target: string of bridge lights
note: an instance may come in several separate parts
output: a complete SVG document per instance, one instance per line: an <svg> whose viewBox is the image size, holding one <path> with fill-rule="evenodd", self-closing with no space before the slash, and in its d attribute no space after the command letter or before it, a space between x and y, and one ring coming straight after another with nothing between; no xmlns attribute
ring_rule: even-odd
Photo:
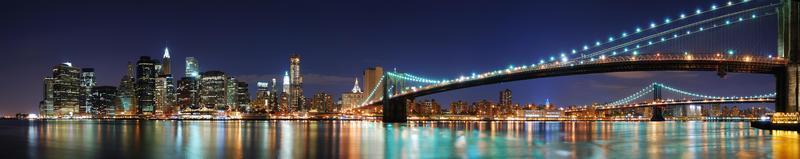
<svg viewBox="0 0 800 159"><path fill-rule="evenodd" d="M367 98L364 99L364 101L362 101L360 105L363 106L367 104L374 95L376 91L379 87L381 84L381 82L378 82L373 88L369 94ZM384 77L385 78L385 74L383 77L382 75L378 81L383 81Z"/></svg>
<svg viewBox="0 0 800 159"><path fill-rule="evenodd" d="M608 104L609 105L619 105L626 104L645 95L650 93L654 91L654 86L655 85L651 84L639 91L629 96L615 101Z"/></svg>
<svg viewBox="0 0 800 159"><path fill-rule="evenodd" d="M615 101L606 105L622 105L627 104L640 98L645 95L653 92L656 85L661 88L664 88L668 91L673 92L680 94L706 99L729 100L741 99L746 98L746 99L763 98L771 98L776 96L776 93L772 93L759 95L745 96L726 96L728 97L719 96L705 95L686 91L668 86L664 84L658 83L654 83L649 85L641 90L629 96Z"/></svg>

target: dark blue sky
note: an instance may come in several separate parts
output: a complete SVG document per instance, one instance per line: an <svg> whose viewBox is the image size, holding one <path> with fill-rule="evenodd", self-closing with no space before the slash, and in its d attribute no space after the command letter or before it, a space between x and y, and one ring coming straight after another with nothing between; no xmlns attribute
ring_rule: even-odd
<svg viewBox="0 0 800 159"><path fill-rule="evenodd" d="M117 85L129 61L134 62L141 55L161 57L165 41L169 41L176 75L182 76L185 56L198 57L202 71L220 70L251 82L275 78L288 68L288 58L293 52L302 56L302 70L307 79L305 89L307 96L319 91L338 94L350 90L353 78L361 77L362 69L376 65L429 77L446 78L505 67L511 64L529 64L554 53L592 43L648 23L690 12L697 8L708 8L712 3L723 4L728 1L689 0L539 1L470 1L458 0L412 1L152 1L107 2L102 1L0 1L0 52L4 58L0 65L0 73L4 77L0 85L0 113L35 112L42 95L42 77L49 76L52 65L68 61L79 67L95 67L99 85ZM772 75L732 74L722 80L713 72L633 72L629 73L599 74L529 80L453 91L421 98L437 98L445 105L454 99L475 100L485 98L497 101L500 89L511 88L516 102L526 103L531 102L541 103L547 98L559 105L607 101L628 95L654 81L713 95L748 95L774 92ZM765 41L771 45L774 40L774 27L743 26L765 31L756 37L716 37L720 39L743 39ZM753 49L761 52L775 52L773 47Z"/></svg>

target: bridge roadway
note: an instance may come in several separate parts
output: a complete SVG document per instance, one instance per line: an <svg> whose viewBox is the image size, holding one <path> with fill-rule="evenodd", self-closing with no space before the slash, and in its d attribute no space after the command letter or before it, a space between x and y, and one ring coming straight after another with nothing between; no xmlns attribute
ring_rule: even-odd
<svg viewBox="0 0 800 159"><path fill-rule="evenodd" d="M774 103L776 99L772 98L742 98L738 99L711 99L689 100L667 100L659 102L649 102L643 103L622 105L610 106L602 106L594 107L594 110L605 110L620 109L637 108L644 107L667 106L676 105L699 104L715 104L738 103ZM588 105L583 107L579 107L567 109L564 111L567 113L580 112L589 110Z"/></svg>
<svg viewBox="0 0 800 159"><path fill-rule="evenodd" d="M403 90L398 94L393 95L390 99L408 99L453 90L478 86L492 84L522 80L552 77L599 73L639 71L718 71L744 73L773 74L778 74L785 70L788 61L782 58L745 55L730 55L722 53L710 54L694 54L684 53L679 55L658 53L645 55L602 57L593 60L558 62L532 66L521 66L498 71L489 72L469 77L462 77L458 79L420 87L412 87ZM365 105L379 105L383 101L378 98Z"/></svg>

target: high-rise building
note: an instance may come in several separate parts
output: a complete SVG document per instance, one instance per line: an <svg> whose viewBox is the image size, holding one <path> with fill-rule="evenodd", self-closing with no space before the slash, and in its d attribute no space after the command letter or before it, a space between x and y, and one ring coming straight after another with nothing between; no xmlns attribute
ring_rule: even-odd
<svg viewBox="0 0 800 159"><path fill-rule="evenodd" d="M200 77L200 71L199 64L196 58L192 57L186 57L185 62L186 62L185 71L185 77L191 77L197 79L201 78Z"/></svg>
<svg viewBox="0 0 800 159"><path fill-rule="evenodd" d="M120 82L117 94L117 101L118 111L117 115L129 115L136 114L137 108L136 101L137 103L136 96L136 82L134 72L134 66L129 62L127 66L128 68L127 74L123 76Z"/></svg>
<svg viewBox="0 0 800 159"><path fill-rule="evenodd" d="M54 117L55 114L53 106L54 98L54 84L55 79L51 77L45 77L43 81L44 85L43 90L44 94L43 95L43 99L40 103L40 116L42 117L49 118Z"/></svg>
<svg viewBox="0 0 800 159"><path fill-rule="evenodd" d="M512 94L511 90L507 89L504 90L500 92L499 101L498 105L501 113L509 113L510 109L513 104L512 99Z"/></svg>
<svg viewBox="0 0 800 159"><path fill-rule="evenodd" d="M257 112L267 112L271 110L271 106L270 108L269 106L271 102L272 94L269 89L270 83L268 82L257 82L257 86L256 97L254 101L252 103L252 110L250 111Z"/></svg>
<svg viewBox="0 0 800 159"><path fill-rule="evenodd" d="M178 81L177 94L177 104L180 111L191 109L200 109L200 99L198 79L191 77L184 77Z"/></svg>
<svg viewBox="0 0 800 159"><path fill-rule="evenodd" d="M79 97L83 91L81 87L80 74L80 69L76 67L73 67L71 63L64 63L55 66L52 70L53 86L53 105L54 115L62 117L65 116L72 115L79 112Z"/></svg>
<svg viewBox="0 0 800 159"><path fill-rule="evenodd" d="M171 62L170 55L168 47L165 47L164 51L164 55L163 55L161 64L162 66L160 75L170 75L171 73Z"/></svg>
<svg viewBox="0 0 800 159"><path fill-rule="evenodd" d="M92 110L92 103L94 103L90 100L94 99L91 97L92 93L92 89L96 84L95 73L93 68L83 68L80 75L81 85L80 85L82 90L81 94L79 97L80 105L79 110L81 114L88 115L93 113Z"/></svg>
<svg viewBox="0 0 800 159"><path fill-rule="evenodd" d="M450 106L450 110L452 114L457 115L464 115L468 114L469 110L467 102L466 102L459 100L458 101L452 102L451 102Z"/></svg>
<svg viewBox="0 0 800 159"><path fill-rule="evenodd" d="M290 99L289 102L289 106L295 111L308 111L303 107L304 103L303 102L305 98L303 94L302 86L303 80L300 70L300 55L295 54L290 57L290 69L289 73L290 77L290 91L289 95Z"/></svg>
<svg viewBox="0 0 800 159"><path fill-rule="evenodd" d="M251 111L251 107L250 103L251 103L250 97L248 89L248 84L245 82L236 82L236 90L235 88L236 93L235 97L236 101L236 110L242 112L249 112Z"/></svg>
<svg viewBox="0 0 800 159"><path fill-rule="evenodd" d="M155 67L158 63L152 59L148 56L141 56L137 63L136 78L136 94L138 110L137 111L137 115L152 115L155 110L156 79L157 71Z"/></svg>
<svg viewBox="0 0 800 159"><path fill-rule="evenodd" d="M290 78L288 72L289 71L286 71L283 78L282 91L282 93L286 93L289 94L290 92L290 85L291 87Z"/></svg>
<svg viewBox="0 0 800 159"><path fill-rule="evenodd" d="M375 66L377 67L368 68L363 72L364 86L364 92L366 92L366 94L373 94L370 99L364 99L367 100L373 100L381 98L383 95L383 86L381 83L381 79L383 76L383 68L379 66ZM378 86L379 87L375 87L377 84Z"/></svg>
<svg viewBox="0 0 800 159"><path fill-rule="evenodd" d="M346 110L355 108L359 106L363 100L364 96L363 93L360 88L359 85L358 79L356 77L355 82L353 89L349 92L343 93L341 98L342 98L341 110Z"/></svg>
<svg viewBox="0 0 800 159"><path fill-rule="evenodd" d="M202 72L200 83L201 87L200 88L201 105L209 109L224 110L228 110L228 100L226 99L228 96L227 88L229 87L227 83L229 79L227 75L223 72L219 71L208 71L203 73Z"/></svg>
<svg viewBox="0 0 800 159"><path fill-rule="evenodd" d="M117 106L114 101L117 97L117 91L118 91L117 87L111 86L98 86L93 88L91 92L92 96L92 103L93 101L92 107L95 117L109 117L115 115L117 108Z"/></svg>
<svg viewBox="0 0 800 159"><path fill-rule="evenodd" d="M309 111L314 111L322 113L331 113L335 111L334 105L334 101L332 96L328 94L323 92L320 92L315 94L311 100L311 108L309 108Z"/></svg>
<svg viewBox="0 0 800 159"><path fill-rule="evenodd" d="M156 105L155 110L156 114L164 114L169 115L178 112L177 108L174 107L176 99L175 92L175 87L174 89L173 79L171 75L167 74L168 75L160 75L156 78L155 101Z"/></svg>

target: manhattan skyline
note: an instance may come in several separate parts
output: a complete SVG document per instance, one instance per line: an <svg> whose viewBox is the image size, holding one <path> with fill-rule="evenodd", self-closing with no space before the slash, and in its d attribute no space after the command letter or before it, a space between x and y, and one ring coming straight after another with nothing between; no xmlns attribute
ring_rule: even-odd
<svg viewBox="0 0 800 159"><path fill-rule="evenodd" d="M14 22L3 29L11 36L5 36L0 51L9 52L7 61L2 64L2 73L16 75L2 83L4 89L0 106L0 113L35 112L41 96L41 78L48 75L51 66L68 61L79 67L96 69L98 85L117 85L126 68L126 62L134 62L140 56L160 57L167 41L173 61L172 71L178 78L183 75L183 59L190 56L198 59L201 71L221 70L249 83L251 92L255 90L255 82L281 77L283 72L289 70L287 57L295 53L301 55L306 97L321 91L336 95L351 90L354 77L359 79L364 68L380 65L388 71L396 68L401 71L414 72L430 77L450 78L519 64L526 64L568 49L620 32L619 28L630 28L663 18L624 14L628 12L651 13L646 15L674 15L676 9L688 10L706 3L657 1L651 2L626 1L603 7L592 7L600 4L574 4L556 3L540 5L483 4L479 2L465 2L458 5L433 5L429 8L422 7L429 2L416 2L395 7L391 4L375 4L360 8L357 2L338 3L332 7L325 7L323 3L315 6L299 6L295 3L277 4L249 4L260 7L251 7L247 4L236 3L217 6L212 3L191 4L187 5L149 2L145 8L130 8L118 3L110 4L96 4L104 7L80 6L65 7L52 4L17 4L7 9ZM743 95L774 91L774 81L771 75L731 74L721 79L713 72L631 72L536 79L467 89L423 97L436 99L445 103L455 100L496 99L496 91L506 88L515 88L515 103L542 103L548 98L558 105L579 105L619 98L652 81L657 81L720 95ZM561 20L543 18L547 13L575 7L586 13L604 14L621 18L602 21L578 13L568 14ZM266 7L279 15L253 11L261 7ZM137 9L154 10L152 13L125 13ZM413 10L418 14L394 13L400 10ZM216 18L217 14L242 18L240 19ZM668 6L661 9L650 7L632 7L644 5ZM606 12L610 8L626 9L619 12ZM110 14L80 11L85 10L105 11ZM312 9L322 10L311 13L302 12ZM575 26L585 24L597 24L590 27ZM571 26L556 31L556 26ZM524 16L531 21L519 21ZM36 25L51 24L57 27ZM224 32L214 32L224 27Z"/></svg>

